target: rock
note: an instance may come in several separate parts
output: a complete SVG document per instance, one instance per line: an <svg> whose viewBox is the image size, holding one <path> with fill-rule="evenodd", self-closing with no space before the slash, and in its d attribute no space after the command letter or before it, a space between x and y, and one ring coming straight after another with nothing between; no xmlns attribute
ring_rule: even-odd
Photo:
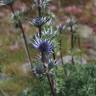
<svg viewBox="0 0 96 96"><path fill-rule="evenodd" d="M80 25L79 24L78 29L77 31L81 38L87 39L91 37L89 36L92 36L93 30L92 28L85 25Z"/></svg>
<svg viewBox="0 0 96 96"><path fill-rule="evenodd" d="M87 64L87 62L85 58L84 57L80 57L74 56L73 59L74 57L74 62L77 64ZM72 57L71 55L66 55L68 56L64 56L63 59L64 64L71 64L72 62L71 63ZM60 64L61 64L61 59L59 59L56 63L57 65Z"/></svg>
<svg viewBox="0 0 96 96"><path fill-rule="evenodd" d="M6 74L2 73L0 73L0 80L8 80L9 78Z"/></svg>

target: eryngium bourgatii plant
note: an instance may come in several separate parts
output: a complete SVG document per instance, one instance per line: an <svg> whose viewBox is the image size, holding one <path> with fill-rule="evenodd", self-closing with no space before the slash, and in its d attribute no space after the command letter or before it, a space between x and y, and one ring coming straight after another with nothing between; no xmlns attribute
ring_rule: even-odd
<svg viewBox="0 0 96 96"><path fill-rule="evenodd" d="M43 40L39 37L35 36L34 41L34 43L32 44L34 48L40 51L41 59L41 61L43 64L44 69L42 69L46 71L44 71L45 73L43 74L46 74L50 87L52 96L56 96L56 90L55 90L53 81L54 81L50 74L49 65L51 63L50 60L50 55L51 55L54 48L54 47L51 41L44 39L46 40Z"/></svg>

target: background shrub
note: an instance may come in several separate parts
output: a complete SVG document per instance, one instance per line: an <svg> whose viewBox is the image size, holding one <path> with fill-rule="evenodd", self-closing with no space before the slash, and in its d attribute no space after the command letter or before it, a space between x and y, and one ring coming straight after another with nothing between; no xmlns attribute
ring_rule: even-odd
<svg viewBox="0 0 96 96"><path fill-rule="evenodd" d="M96 96L96 66L95 64L79 65L78 64L74 65L68 65L70 64L66 65L68 64L64 65L65 70L66 74L64 74L64 78L65 78L63 82L62 89L61 87L59 94L58 92L58 96Z"/></svg>

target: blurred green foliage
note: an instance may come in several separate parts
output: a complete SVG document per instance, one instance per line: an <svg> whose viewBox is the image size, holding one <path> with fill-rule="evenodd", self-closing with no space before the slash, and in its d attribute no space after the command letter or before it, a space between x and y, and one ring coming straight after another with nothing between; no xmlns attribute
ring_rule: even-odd
<svg viewBox="0 0 96 96"><path fill-rule="evenodd" d="M67 64L69 65L64 65L65 73L67 74L64 74L64 79L62 87L59 92L58 95L59 96L96 96L96 65L94 64L81 65L77 64L75 65L71 65ZM59 80L61 80L60 78Z"/></svg>
<svg viewBox="0 0 96 96"><path fill-rule="evenodd" d="M57 90L56 88L57 92L57 96L96 96L96 65L94 64L89 64L83 65L77 64L73 65L69 64L66 64L62 67L61 65L54 68L57 68L53 70L55 70L55 75ZM45 78L47 77L42 77L42 78L40 77L39 79L35 79L32 83L30 79L30 82L29 87L25 87L27 88L21 92L18 96L50 96L50 90L47 79Z"/></svg>

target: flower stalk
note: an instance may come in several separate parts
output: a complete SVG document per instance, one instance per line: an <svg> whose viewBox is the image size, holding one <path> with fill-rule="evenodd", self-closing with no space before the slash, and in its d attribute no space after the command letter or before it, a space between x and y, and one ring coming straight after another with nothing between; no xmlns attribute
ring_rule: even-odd
<svg viewBox="0 0 96 96"><path fill-rule="evenodd" d="M45 52L40 53L43 54L41 56L41 60L43 63L43 65L46 71L47 80L48 80L50 87L52 96L56 96L56 92L54 87L55 83L53 79L50 75L48 66L49 62L49 55L44 53Z"/></svg>
<svg viewBox="0 0 96 96"><path fill-rule="evenodd" d="M49 63L48 57L46 58L46 56L42 56L46 59L45 60L48 60L44 62L46 63L43 62L45 61L42 61L44 65L44 67L46 71L47 80L48 80L50 87L52 96L56 96L56 91L54 87L55 85L55 83L52 77L51 75L50 77L50 75L48 67L48 61ZM43 54L43 53L42 52L42 54Z"/></svg>
<svg viewBox="0 0 96 96"><path fill-rule="evenodd" d="M38 16L41 17L42 15L41 11L40 0L38 0Z"/></svg>
<svg viewBox="0 0 96 96"><path fill-rule="evenodd" d="M28 46L27 39L21 22L22 21L18 20L18 19L15 15L14 9L12 4L9 5L10 9L16 18L17 18L19 27L21 30L22 35L23 37L25 48L27 56L29 60L30 66L31 64L31 69L33 69L33 67L30 54Z"/></svg>
<svg viewBox="0 0 96 96"><path fill-rule="evenodd" d="M60 38L59 43L60 56L62 65L64 64L63 60L62 47L62 38ZM60 37L62 33L62 27L65 25L61 25L59 30L60 32Z"/></svg>
<svg viewBox="0 0 96 96"><path fill-rule="evenodd" d="M62 40L61 38L59 42L60 46L60 56L62 64L63 65L64 64L63 59L62 48Z"/></svg>
<svg viewBox="0 0 96 96"><path fill-rule="evenodd" d="M45 74L47 75L47 77L51 90L51 92L52 96L57 96L56 93L54 86L54 82L51 82L54 80L51 80L51 78L49 74L50 73Z"/></svg>
<svg viewBox="0 0 96 96"><path fill-rule="evenodd" d="M73 51L74 47L74 35L73 24L70 24L70 27L71 31L70 29L71 33L71 51ZM74 58L72 53L72 60L71 61L73 65L74 63Z"/></svg>
<svg viewBox="0 0 96 96"><path fill-rule="evenodd" d="M50 56L52 53L53 49L53 45L50 41L45 39L46 40L43 40L39 37L40 38L36 37L35 38L33 45L34 48L40 51L41 55L41 61L43 64L46 76L47 76L47 79L49 83L51 91L52 96L56 96L56 92L54 86L55 83L53 83L53 78L51 76L49 70L50 72L49 67L50 60Z"/></svg>
<svg viewBox="0 0 96 96"><path fill-rule="evenodd" d="M53 48L52 52L53 50L53 55L52 53L53 57L54 61L56 58L55 50Z"/></svg>
<svg viewBox="0 0 96 96"><path fill-rule="evenodd" d="M41 17L42 15L41 11L40 0L38 0L38 16ZM42 26L40 26L38 27L39 33L40 39L42 35L42 34L41 30L42 32Z"/></svg>

